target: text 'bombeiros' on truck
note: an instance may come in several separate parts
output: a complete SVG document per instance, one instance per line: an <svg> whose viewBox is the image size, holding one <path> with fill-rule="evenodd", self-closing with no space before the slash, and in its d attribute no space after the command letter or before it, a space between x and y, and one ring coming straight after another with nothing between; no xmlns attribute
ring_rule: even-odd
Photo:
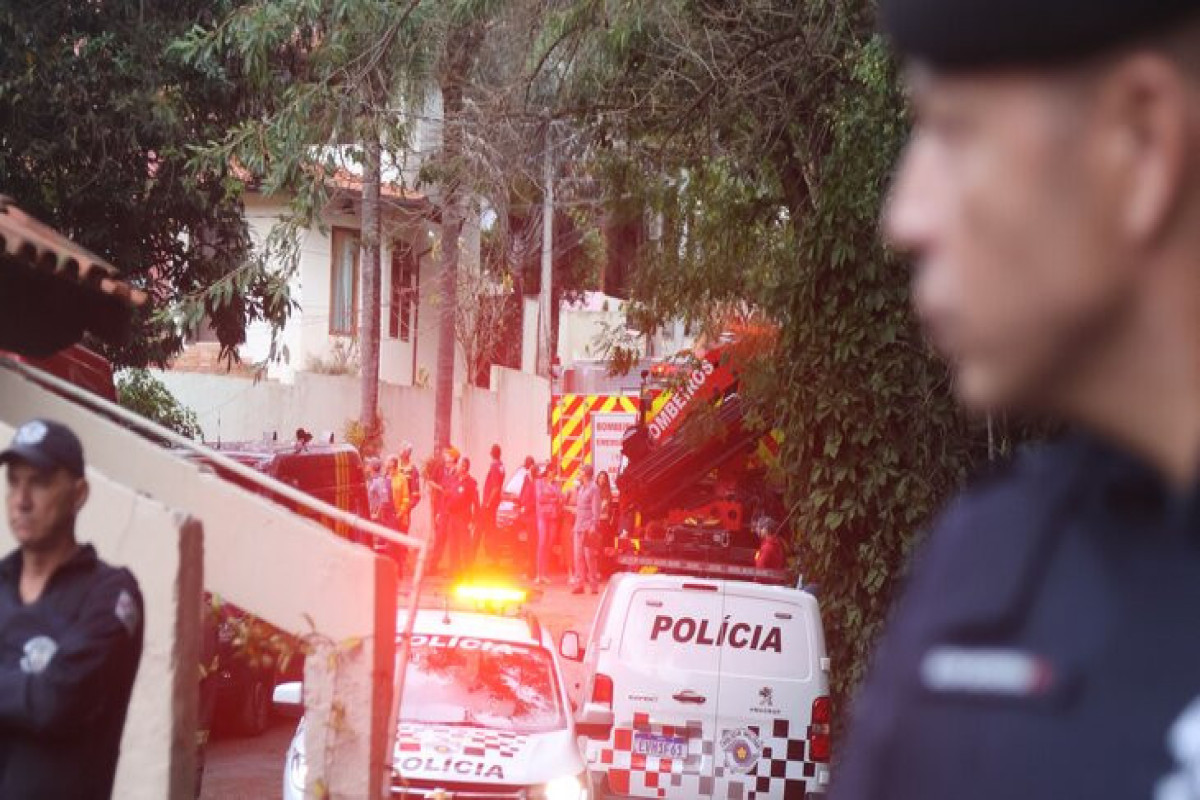
<svg viewBox="0 0 1200 800"><path fill-rule="evenodd" d="M751 423L739 392L742 372L749 361L772 345L773 330L743 326L695 349L661 361L642 363L636 372L623 377L609 375L597 365L578 364L564 373L550 404L552 462L566 490L574 487L585 464L610 475L619 505L618 518L603 549L602 565L606 572L633 569L630 559L686 558L744 567L766 566L781 571L770 580L785 579L783 557L770 564L762 563L757 522L784 519L782 496L775 476L782 436L779 431Z"/></svg>

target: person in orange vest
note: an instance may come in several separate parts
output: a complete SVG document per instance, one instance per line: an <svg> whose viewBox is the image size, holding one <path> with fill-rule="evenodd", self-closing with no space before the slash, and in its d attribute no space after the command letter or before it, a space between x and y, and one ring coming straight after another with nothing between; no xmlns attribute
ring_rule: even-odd
<svg viewBox="0 0 1200 800"><path fill-rule="evenodd" d="M392 504L395 510L395 527L401 532L407 533L411 526L411 511L413 507L411 485L411 481L407 470L401 468L397 457L393 456L388 461L389 472L387 476L390 486Z"/></svg>

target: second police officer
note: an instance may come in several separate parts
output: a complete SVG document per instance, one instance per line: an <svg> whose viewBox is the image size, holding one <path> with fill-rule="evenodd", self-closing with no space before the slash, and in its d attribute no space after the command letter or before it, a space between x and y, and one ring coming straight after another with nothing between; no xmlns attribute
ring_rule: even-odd
<svg viewBox="0 0 1200 800"><path fill-rule="evenodd" d="M885 217L887 236L914 259L913 299L928 332L953 369L957 394L970 409L1046 414L1070 424L1070 435L961 497L938 522L886 631L856 708L844 757L834 777L832 800L1125 799L1198 800L1200 792L1200 1L1191 0L881 0L883 27L906 60L915 124Z"/></svg>

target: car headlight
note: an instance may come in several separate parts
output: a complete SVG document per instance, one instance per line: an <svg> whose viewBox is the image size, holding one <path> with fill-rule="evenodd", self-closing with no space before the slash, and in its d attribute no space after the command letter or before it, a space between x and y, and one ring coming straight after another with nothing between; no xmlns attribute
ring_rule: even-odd
<svg viewBox="0 0 1200 800"><path fill-rule="evenodd" d="M544 800L587 800L588 796L585 782L582 776L574 776L568 775L550 781L543 786L541 795Z"/></svg>
<svg viewBox="0 0 1200 800"><path fill-rule="evenodd" d="M289 755L288 768L288 774L291 786L302 793L305 789L308 768L307 760L303 751L299 749L293 749Z"/></svg>

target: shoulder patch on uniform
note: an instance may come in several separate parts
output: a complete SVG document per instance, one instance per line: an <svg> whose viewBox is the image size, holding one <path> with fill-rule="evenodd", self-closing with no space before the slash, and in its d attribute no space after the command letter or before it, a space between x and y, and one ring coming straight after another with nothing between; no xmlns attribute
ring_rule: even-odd
<svg viewBox="0 0 1200 800"><path fill-rule="evenodd" d="M1196 780L1200 772L1200 697L1188 705L1173 724L1167 735L1167 744L1177 768L1175 772L1162 778L1156 783L1154 800L1198 800L1200 796L1200 781Z"/></svg>
<svg viewBox="0 0 1200 800"><path fill-rule="evenodd" d="M126 589L122 589L118 596L114 610L114 614L131 635L135 634L140 626L141 618L141 612L131 593Z"/></svg>

